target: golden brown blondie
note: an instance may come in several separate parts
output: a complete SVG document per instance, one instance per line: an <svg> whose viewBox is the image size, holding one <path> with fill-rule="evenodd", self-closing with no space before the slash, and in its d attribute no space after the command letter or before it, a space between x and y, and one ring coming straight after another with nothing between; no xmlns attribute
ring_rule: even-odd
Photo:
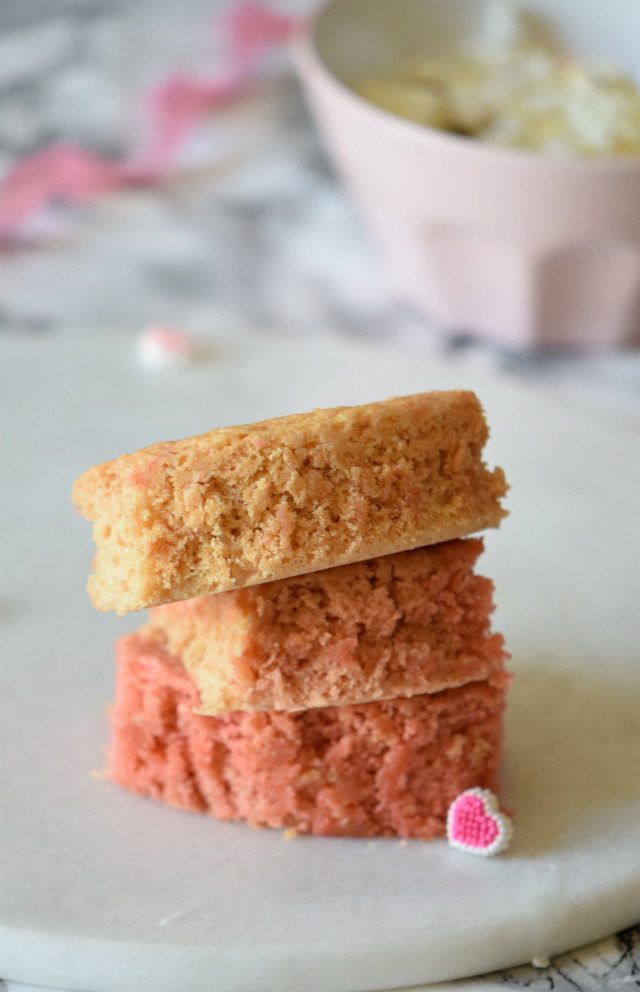
<svg viewBox="0 0 640 992"><path fill-rule="evenodd" d="M461 537L498 524L505 513L499 503L507 488L502 469L488 470L480 457L488 432L480 404L473 392L429 392L360 406L315 411L244 426L222 428L179 441L159 443L87 470L75 483L72 497L83 515L94 523L96 554L88 588L95 607L119 613L278 579Z"/></svg>

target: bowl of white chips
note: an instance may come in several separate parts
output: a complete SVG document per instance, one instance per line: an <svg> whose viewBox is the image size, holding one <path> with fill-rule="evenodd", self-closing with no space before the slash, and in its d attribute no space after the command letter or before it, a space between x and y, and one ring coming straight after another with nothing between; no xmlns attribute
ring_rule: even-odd
<svg viewBox="0 0 640 992"><path fill-rule="evenodd" d="M420 310L446 332L475 335L514 349L628 345L640 342L640 4L637 0L530 0L525 4L495 0L331 0L312 17L294 40L295 57L314 115L336 169L350 189L383 260L395 295Z"/></svg>

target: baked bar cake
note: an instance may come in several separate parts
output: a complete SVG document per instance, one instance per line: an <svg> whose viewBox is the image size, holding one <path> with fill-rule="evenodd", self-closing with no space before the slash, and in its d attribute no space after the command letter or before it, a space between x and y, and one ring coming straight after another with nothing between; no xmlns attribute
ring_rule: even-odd
<svg viewBox="0 0 640 992"><path fill-rule="evenodd" d="M491 633L492 583L472 570L484 544L479 538L454 541L255 586L153 608L148 634L161 646L180 658L200 693L199 713L211 715L228 711L289 710L358 703L430 692L490 678L501 670L505 654L501 635Z"/></svg>
<svg viewBox="0 0 640 992"><path fill-rule="evenodd" d="M212 431L180 441L160 443L87 470L74 484L73 499L83 515L94 523L96 554L88 589L95 607L118 613L274 580L448 540L498 525L504 513L499 503L507 488L502 470L488 471L480 455L488 433L480 404L472 392L434 392L355 407L325 410Z"/></svg>
<svg viewBox="0 0 640 992"><path fill-rule="evenodd" d="M197 716L198 690L179 661L140 632L119 639L116 700L111 712L112 740L108 756L108 776L126 788L188 810L208 813L222 820L244 820L255 826L282 827L313 834L366 836L389 835L426 839L444 835L447 807L459 793L475 785L495 790L502 743L502 717L507 676L500 673L487 680L436 693L358 705L312 709L294 713L231 713L220 716Z"/></svg>

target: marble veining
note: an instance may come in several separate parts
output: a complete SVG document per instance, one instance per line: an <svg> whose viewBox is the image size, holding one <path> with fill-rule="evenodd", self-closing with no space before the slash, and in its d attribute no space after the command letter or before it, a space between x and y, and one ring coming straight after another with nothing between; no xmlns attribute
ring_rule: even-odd
<svg viewBox="0 0 640 992"><path fill-rule="evenodd" d="M538 992L625 992L640 988L640 927L635 927L624 931L616 936L580 950L562 955L552 960L548 968L535 968L530 965L513 969L500 975L487 976L506 988L524 988Z"/></svg>

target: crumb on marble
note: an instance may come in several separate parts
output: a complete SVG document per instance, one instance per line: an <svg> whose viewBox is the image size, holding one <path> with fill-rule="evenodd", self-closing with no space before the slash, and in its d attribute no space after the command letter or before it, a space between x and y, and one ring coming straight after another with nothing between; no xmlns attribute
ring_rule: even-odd
<svg viewBox="0 0 640 992"><path fill-rule="evenodd" d="M537 956L531 959L531 964L534 968L543 970L549 967L550 963L550 959L545 956Z"/></svg>

